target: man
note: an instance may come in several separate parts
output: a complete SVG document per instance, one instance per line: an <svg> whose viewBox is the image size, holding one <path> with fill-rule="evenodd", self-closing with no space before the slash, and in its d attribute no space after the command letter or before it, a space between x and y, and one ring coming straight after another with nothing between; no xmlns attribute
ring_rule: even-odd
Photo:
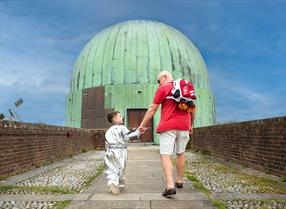
<svg viewBox="0 0 286 209"><path fill-rule="evenodd" d="M195 112L189 113L178 108L178 103L172 99L165 98L172 95L171 91L173 87L173 81L172 74L167 71L163 71L158 74L157 79L159 86L153 99L153 103L149 107L139 127L140 132L144 133L147 123L151 120L158 108L161 103L161 116L157 131L160 135L160 154L161 162L163 169L166 181L166 188L162 194L165 197L169 197L176 194L176 190L174 186L172 171L172 165L171 156L175 148L177 157L176 164L177 172L175 184L177 188L183 188L183 176L185 164L185 156L184 154L186 146L189 140L189 134L192 134L192 130L191 125L193 123L195 116Z"/></svg>

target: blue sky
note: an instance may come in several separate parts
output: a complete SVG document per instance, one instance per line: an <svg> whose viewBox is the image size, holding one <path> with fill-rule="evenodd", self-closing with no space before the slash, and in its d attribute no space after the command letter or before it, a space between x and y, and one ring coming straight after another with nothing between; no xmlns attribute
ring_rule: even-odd
<svg viewBox="0 0 286 209"><path fill-rule="evenodd" d="M282 116L286 116L286 26L286 1L249 1L245 0L221 1L25 1L0 1L0 112L7 114L7 109L13 106L14 101L21 97L26 102L16 111L23 121L62 125L64 124L65 104L65 98L69 90L69 84L73 65L77 56L86 43L97 33L109 26L122 21L138 19L147 19L159 21L172 26L188 36L201 52L208 67L211 87L216 99L217 120L221 122L232 121L240 121Z"/></svg>

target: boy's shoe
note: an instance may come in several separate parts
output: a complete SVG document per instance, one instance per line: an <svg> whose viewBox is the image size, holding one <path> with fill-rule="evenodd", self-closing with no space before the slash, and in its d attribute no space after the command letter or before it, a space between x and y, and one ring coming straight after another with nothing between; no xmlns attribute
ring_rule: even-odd
<svg viewBox="0 0 286 209"><path fill-rule="evenodd" d="M163 191L162 196L163 196L168 198L176 194L176 189L174 188L167 189L167 188Z"/></svg>
<svg viewBox="0 0 286 209"><path fill-rule="evenodd" d="M109 185L109 190L113 195L117 195L120 194L120 190L119 189L116 185L112 184Z"/></svg>
<svg viewBox="0 0 286 209"><path fill-rule="evenodd" d="M124 185L119 185L119 190L122 191L126 188L125 187Z"/></svg>
<svg viewBox="0 0 286 209"><path fill-rule="evenodd" d="M119 190L122 191L124 190L125 186L125 178L120 178L119 181Z"/></svg>

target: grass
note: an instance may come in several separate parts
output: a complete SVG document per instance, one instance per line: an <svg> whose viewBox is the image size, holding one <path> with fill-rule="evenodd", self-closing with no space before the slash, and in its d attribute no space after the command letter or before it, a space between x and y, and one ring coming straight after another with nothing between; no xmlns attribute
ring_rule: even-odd
<svg viewBox="0 0 286 209"><path fill-rule="evenodd" d="M207 150L203 150L202 149L201 154L206 155L212 155L211 151Z"/></svg>
<svg viewBox="0 0 286 209"><path fill-rule="evenodd" d="M209 190L205 188L203 184L200 182L193 182L194 187L198 190L208 195L209 194Z"/></svg>
<svg viewBox="0 0 286 209"><path fill-rule="evenodd" d="M239 171L233 168L225 166L226 165L221 164L217 164L217 166L215 166L215 169L220 172L223 173L238 173Z"/></svg>
<svg viewBox="0 0 286 209"><path fill-rule="evenodd" d="M75 193L74 191L64 188L54 186L52 187L48 187L30 186L26 186L8 185L1 185L0 188L0 194L6 193L11 190L23 191L26 190L37 193L43 193L48 194L46 193L59 194L71 194Z"/></svg>
<svg viewBox="0 0 286 209"><path fill-rule="evenodd" d="M191 175L187 176L188 180L192 181L193 182L199 182L195 176Z"/></svg>
<svg viewBox="0 0 286 209"><path fill-rule="evenodd" d="M213 205L214 206L220 209L227 209L228 207L227 206L223 201L215 199L211 199L211 201Z"/></svg>
<svg viewBox="0 0 286 209"><path fill-rule="evenodd" d="M92 181L100 175L102 174L105 169L105 166L103 162L98 168L97 167L96 174L92 176L90 176L88 177L86 182L84 184L83 188L86 188L90 186Z"/></svg>
<svg viewBox="0 0 286 209"><path fill-rule="evenodd" d="M58 209L62 209L68 206L71 202L71 200L68 200L64 201L56 202L53 206L53 208Z"/></svg>
<svg viewBox="0 0 286 209"><path fill-rule="evenodd" d="M209 197L210 192L209 191L207 188L205 188L203 184L194 176L188 171L185 171L185 176L186 176L188 180L192 181L193 186L198 190L204 193Z"/></svg>
<svg viewBox="0 0 286 209"><path fill-rule="evenodd" d="M245 180L248 184L257 186L261 187L261 191L258 192L273 192L275 193L286 194L286 189L285 185L284 185L280 182L275 181L271 179L254 176L245 174L241 174ZM271 191L270 190L271 187Z"/></svg>
<svg viewBox="0 0 286 209"><path fill-rule="evenodd" d="M0 175L0 181L6 179L8 176L9 175Z"/></svg>
<svg viewBox="0 0 286 209"><path fill-rule="evenodd" d="M36 165L35 164L35 168L39 168L43 166L49 165L55 162L52 160L50 160Z"/></svg>
<svg viewBox="0 0 286 209"><path fill-rule="evenodd" d="M242 167L243 168L247 168L248 166L249 165L245 162L239 161L240 160L231 159L230 158L229 163L238 165Z"/></svg>
<svg viewBox="0 0 286 209"><path fill-rule="evenodd" d="M202 192L207 195L208 199L212 202L213 206L214 206L220 209L227 209L227 208L226 204L222 201L216 199L212 199L210 196L210 191L205 187L204 186L197 178L188 171L185 171L184 173L188 180L190 180L195 188L199 191Z"/></svg>
<svg viewBox="0 0 286 209"><path fill-rule="evenodd" d="M282 176L282 182L286 182L286 176Z"/></svg>

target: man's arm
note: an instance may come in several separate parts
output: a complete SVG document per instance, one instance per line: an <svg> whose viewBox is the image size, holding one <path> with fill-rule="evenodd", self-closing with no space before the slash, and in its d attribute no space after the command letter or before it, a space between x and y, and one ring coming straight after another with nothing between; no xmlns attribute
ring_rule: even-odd
<svg viewBox="0 0 286 209"><path fill-rule="evenodd" d="M191 112L191 125L193 126L195 118L196 112L195 114L196 110L195 108L194 111Z"/></svg>
<svg viewBox="0 0 286 209"><path fill-rule="evenodd" d="M193 132L193 126L195 118L196 112L195 114L196 110L195 108L190 114L191 118L191 129L189 133L191 136Z"/></svg>
<svg viewBox="0 0 286 209"><path fill-rule="evenodd" d="M145 129L145 128L147 124L153 117L157 110L159 106L159 104L154 104L154 103L150 105L141 123L139 127L140 132L143 133L144 133Z"/></svg>

